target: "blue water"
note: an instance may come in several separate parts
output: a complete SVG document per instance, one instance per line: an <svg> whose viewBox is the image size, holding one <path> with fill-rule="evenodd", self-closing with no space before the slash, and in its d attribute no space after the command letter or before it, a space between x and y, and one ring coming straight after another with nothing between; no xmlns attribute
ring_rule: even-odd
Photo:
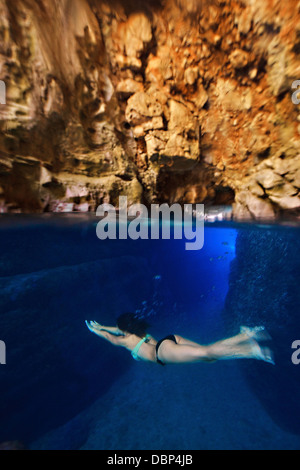
<svg viewBox="0 0 300 470"><path fill-rule="evenodd" d="M6 343L7 365L0 365L0 442L20 440L29 449L130 449L171 450L218 449L300 449L300 406L298 402L300 387L300 365L292 364L292 342L300 339L300 244L300 227L289 226L222 223L206 225L204 248L198 251L185 251L185 240L99 240L96 236L96 220L91 216L3 216L0 222L0 339ZM237 333L241 325L265 324L272 336L276 367L254 360L222 361L212 364L179 365L165 367L133 361L127 350L116 348L91 334L85 326L85 319L113 326L118 315L125 311L133 311L147 318L151 325L150 333L158 339L168 334L176 333L201 343L209 343Z"/></svg>

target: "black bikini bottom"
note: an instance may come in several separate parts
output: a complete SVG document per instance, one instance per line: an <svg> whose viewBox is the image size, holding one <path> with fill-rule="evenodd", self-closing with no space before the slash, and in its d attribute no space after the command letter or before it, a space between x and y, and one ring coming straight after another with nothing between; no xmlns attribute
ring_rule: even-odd
<svg viewBox="0 0 300 470"><path fill-rule="evenodd" d="M170 340L177 344L177 343L176 339L174 335L169 335L158 342L156 346L156 355L157 363L164 366L165 365L158 357L158 350L163 341L168 340Z"/></svg>

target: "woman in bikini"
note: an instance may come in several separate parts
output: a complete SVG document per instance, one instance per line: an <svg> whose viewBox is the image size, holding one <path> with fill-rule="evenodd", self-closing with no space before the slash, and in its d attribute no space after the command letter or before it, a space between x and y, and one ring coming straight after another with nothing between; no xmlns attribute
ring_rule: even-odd
<svg viewBox="0 0 300 470"><path fill-rule="evenodd" d="M256 327L252 328L244 327L240 327L240 333L233 337L216 342L205 346L189 340L177 335L170 335L157 342L151 335L147 334L147 329L149 325L143 319L139 319L132 313L126 313L117 318L117 327L108 327L101 325L94 321L85 322L90 331L114 345L123 347L130 351L134 359L157 363L161 365L185 363L210 362L228 359L257 359L274 364L271 350L267 347L260 346L259 342L264 341L270 338L264 327Z"/></svg>

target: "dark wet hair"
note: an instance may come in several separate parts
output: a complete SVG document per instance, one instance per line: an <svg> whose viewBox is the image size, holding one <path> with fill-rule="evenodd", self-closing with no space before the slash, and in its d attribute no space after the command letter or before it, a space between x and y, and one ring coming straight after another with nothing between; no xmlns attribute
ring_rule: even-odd
<svg viewBox="0 0 300 470"><path fill-rule="evenodd" d="M121 315L120 315L117 320L117 327L122 331L137 335L138 336L142 338L146 335L147 330L150 325L143 319L138 318L134 313L125 313Z"/></svg>

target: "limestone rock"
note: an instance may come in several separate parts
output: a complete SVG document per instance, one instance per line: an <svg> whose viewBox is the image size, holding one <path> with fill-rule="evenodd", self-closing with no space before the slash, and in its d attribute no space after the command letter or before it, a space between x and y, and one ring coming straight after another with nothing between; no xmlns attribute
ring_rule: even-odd
<svg viewBox="0 0 300 470"><path fill-rule="evenodd" d="M41 168L40 177L40 185L44 185L50 183L52 180L53 176L52 174L47 168L43 167Z"/></svg>
<svg viewBox="0 0 300 470"><path fill-rule="evenodd" d="M292 181L292 184L299 189L300 189L300 169L298 169Z"/></svg>
<svg viewBox="0 0 300 470"><path fill-rule="evenodd" d="M279 96L282 93L286 91L290 88L290 84L287 77L287 51L285 46L280 42L278 37L276 35L269 45L268 52L268 62L269 72L268 77L269 81L269 85L273 92L275 96Z"/></svg>
<svg viewBox="0 0 300 470"><path fill-rule="evenodd" d="M273 167L277 174L284 175L289 179L294 177L293 176L300 168L300 155L298 155L293 158L285 159L280 158L276 158L272 163Z"/></svg>
<svg viewBox="0 0 300 470"><path fill-rule="evenodd" d="M198 82L198 87L196 99L195 98L195 103L197 107L199 110L203 108L207 102L209 98L207 93L205 89L202 84Z"/></svg>
<svg viewBox="0 0 300 470"><path fill-rule="evenodd" d="M231 80L225 80L221 77L217 82L215 89L215 94L218 105L222 106L228 111L243 111L251 109L252 103L252 93L250 89L248 89L241 91L236 91L236 84Z"/></svg>
<svg viewBox="0 0 300 470"><path fill-rule="evenodd" d="M152 119L145 122L138 126L134 127L133 132L135 137L138 138L145 136L147 131L149 131L159 129L163 129L164 127L163 117L159 116L157 117L153 117Z"/></svg>
<svg viewBox="0 0 300 470"><path fill-rule="evenodd" d="M238 193L236 197L236 202L246 208L252 216L256 219L262 218L263 219L272 219L275 217L275 213L274 209L272 205L269 200L259 198L247 191L243 191ZM240 210L242 209L237 209Z"/></svg>
<svg viewBox="0 0 300 470"><path fill-rule="evenodd" d="M152 38L152 27L150 21L144 13L137 13L130 16L126 25L125 37L124 40L125 44L125 48L127 56L137 57L141 54L144 49L144 44L150 42Z"/></svg>
<svg viewBox="0 0 300 470"><path fill-rule="evenodd" d="M242 13L241 15L236 18L236 21L238 25L238 28L239 32L245 35L247 35L249 32L251 28L252 24L252 20L251 13L248 7Z"/></svg>
<svg viewBox="0 0 300 470"><path fill-rule="evenodd" d="M282 184L275 186L270 189L267 190L267 193L271 200L279 198L286 197L284 196L291 197L297 195L298 191L292 184L285 182L282 183Z"/></svg>
<svg viewBox="0 0 300 470"><path fill-rule="evenodd" d="M144 88L143 83L139 82L136 82L135 80L128 78L118 83L116 91L120 94L129 97L129 96L139 92L143 92Z"/></svg>
<svg viewBox="0 0 300 470"><path fill-rule="evenodd" d="M256 181L262 186L266 189L268 189L272 188L277 185L282 183L282 177L273 172L271 169L267 169L260 171L256 176Z"/></svg>
<svg viewBox="0 0 300 470"><path fill-rule="evenodd" d="M148 118L150 118L162 116L163 112L163 108L160 102L147 93L142 92L138 92L133 95L128 101L125 115L127 122L128 122L134 125L138 125L144 122Z"/></svg>
<svg viewBox="0 0 300 470"><path fill-rule="evenodd" d="M158 133L149 132L145 138L147 147L147 153L149 158L163 150L166 146L167 138L164 133L156 134Z"/></svg>
<svg viewBox="0 0 300 470"><path fill-rule="evenodd" d="M286 210L292 210L299 209L300 207L300 197L298 196L290 197L292 196L283 196L281 197L273 195L270 195L270 199L280 207L281 209Z"/></svg>
<svg viewBox="0 0 300 470"><path fill-rule="evenodd" d="M257 182L256 181L252 181L249 185L249 191L256 196L262 197L265 194L264 190L261 185L257 184Z"/></svg>
<svg viewBox="0 0 300 470"><path fill-rule="evenodd" d="M174 100L171 100L169 104L170 112L170 117L168 129L173 132L175 129L182 130L192 126L192 117L190 112L188 108L181 103L178 102Z"/></svg>
<svg viewBox="0 0 300 470"><path fill-rule="evenodd" d="M236 49L230 54L229 59L232 65L235 69L241 69L247 66L249 62L249 56L248 52L240 49Z"/></svg>
<svg viewBox="0 0 300 470"><path fill-rule="evenodd" d="M185 83L188 85L194 85L198 78L199 73L198 68L199 67L190 67L185 70L184 77Z"/></svg>
<svg viewBox="0 0 300 470"><path fill-rule="evenodd" d="M195 201L199 198L217 204L222 190L230 192L230 204L236 193L235 214L257 217L259 212L268 216L297 206L299 184L300 152L298 109L291 99L291 84L300 77L299 53L299 33L300 11L288 2L237 2L230 6L225 2L170 0L166 2L107 2L80 0L55 2L48 0L42 2L14 0L14 9L9 0L0 0L1 24L0 79L7 81L6 106L0 105L0 211L39 212L67 208L75 211L94 210L99 201L108 200L118 203L118 193L126 193L135 200Z"/></svg>
<svg viewBox="0 0 300 470"><path fill-rule="evenodd" d="M13 160L5 157L1 157L0 155L0 174L4 175L11 172L11 171L13 167Z"/></svg>
<svg viewBox="0 0 300 470"><path fill-rule="evenodd" d="M164 149L163 153L167 156L174 157L174 156L179 157L185 157L187 161L186 162L189 166L189 159L197 159L199 156L199 149L197 141L191 141L187 139L183 136L173 131Z"/></svg>

